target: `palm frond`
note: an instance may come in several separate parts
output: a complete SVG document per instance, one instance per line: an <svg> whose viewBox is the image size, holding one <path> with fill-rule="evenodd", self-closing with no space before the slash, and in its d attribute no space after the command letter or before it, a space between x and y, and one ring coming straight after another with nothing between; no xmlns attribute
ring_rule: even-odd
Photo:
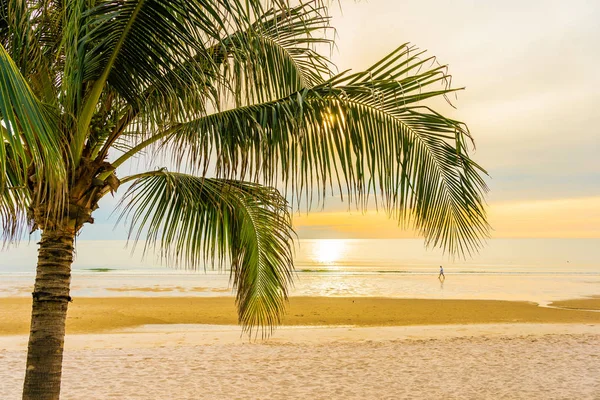
<svg viewBox="0 0 600 400"><path fill-rule="evenodd" d="M20 187L24 185L38 193L35 201L48 203L49 207L58 210L62 205L66 191L67 173L59 134L52 118L52 110L42 106L29 87L16 66L4 48L0 45L0 116L2 123L0 146L0 193L5 193L9 186L17 182Z"/></svg>
<svg viewBox="0 0 600 400"><path fill-rule="evenodd" d="M131 224L130 237L137 241L146 233L146 248L158 248L162 257L168 261L197 269L201 260L220 263L227 258L231 263L231 275L237 303L240 322L248 329L257 326L272 328L279 320L284 310L287 288L292 280L292 236L291 221L286 200L275 189L240 181L203 178L161 170L122 179L123 182L135 180L119 204L122 209L121 218L128 218Z"/></svg>
<svg viewBox="0 0 600 400"><path fill-rule="evenodd" d="M83 103L85 95L84 83L86 66L85 62L87 49L85 38L85 32L88 28L89 20L84 14L86 10L86 0L66 0L64 9L61 14L63 28L61 38L61 45L64 55L64 62L61 77L61 102L65 112L66 122L69 126L68 130L73 132L76 128L76 117Z"/></svg>
<svg viewBox="0 0 600 400"><path fill-rule="evenodd" d="M40 100L50 104L57 104L57 99L54 79L57 77L53 68L56 63L56 57L50 49L55 49L60 41L56 26L57 13L55 11L58 5L49 0L35 2L23 0L0 0L0 43L11 57L19 70Z"/></svg>
<svg viewBox="0 0 600 400"><path fill-rule="evenodd" d="M20 70L26 75L32 66L30 61L33 53L39 52L38 44L35 40L33 26L32 27L33 20L30 7L26 0L0 0L0 42Z"/></svg>
<svg viewBox="0 0 600 400"><path fill-rule="evenodd" d="M7 143L4 143L6 153L5 174L0 180L3 185L0 189L0 223L2 227L2 232L3 242L9 242L22 237L24 230L28 225L27 211L30 204L30 192L24 179L23 175L19 173L18 157L14 156L11 146Z"/></svg>
<svg viewBox="0 0 600 400"><path fill-rule="evenodd" d="M228 108L236 104L246 104L257 99L271 99L287 95L308 86L318 84L333 75L332 66L328 59L314 50L317 45L331 45L332 41L324 38L329 26L329 18L325 8L316 0L287 10L272 9L244 30L226 35L217 43L164 73L157 84L152 84L144 90L135 105L127 103L128 116L125 120L138 135L137 141L145 140L155 131L155 127L164 125L169 121L183 121L205 115L209 106L213 109ZM105 148L103 155L125 129L115 129Z"/></svg>
<svg viewBox="0 0 600 400"><path fill-rule="evenodd" d="M183 62L199 57L199 68L194 68L195 75L216 68L211 58L205 56L210 46L219 43L224 34L247 29L263 12L262 2L258 0L243 1L215 0L208 1L192 0L176 0L168 2L157 0L129 0L121 2L103 2L85 12L83 17L89 22L85 24L86 33L81 40L86 48L85 64L86 68L84 79L94 83L78 116L78 132L76 136L75 145L78 149L82 148L86 133L98 100L107 83L134 107L140 106L140 94L149 86L160 87L162 92L170 92L174 89L169 86L169 80L163 80L164 73L174 69ZM208 80L200 78L201 83Z"/></svg>
<svg viewBox="0 0 600 400"><path fill-rule="evenodd" d="M319 45L333 47L333 40L326 37L327 31L332 29L329 24L330 19L326 7L316 0L285 10L272 9L253 24L251 29L231 35L222 41L223 46L246 50L229 52L233 56L224 75L234 88L234 93L237 98L234 104L237 106L277 99L302 89L320 84L333 75L333 65L329 60L314 49Z"/></svg>
<svg viewBox="0 0 600 400"><path fill-rule="evenodd" d="M340 190L351 201L364 206L371 195L388 211L404 221L410 221L426 238L429 244L442 247L453 253L467 254L477 248L488 230L482 198L487 188L482 176L483 171L468 155L468 144L471 140L467 127L462 123L443 116L421 103L427 99L446 95L455 90L441 85L449 79L444 67L437 65L410 46L405 44L367 71L353 75L341 74L322 84L281 99L222 112L170 127L166 149L180 159L187 155L187 163L205 170L210 160L214 161L218 175L275 184L279 178L298 196L309 197L315 188L323 199L327 189L337 182Z"/></svg>

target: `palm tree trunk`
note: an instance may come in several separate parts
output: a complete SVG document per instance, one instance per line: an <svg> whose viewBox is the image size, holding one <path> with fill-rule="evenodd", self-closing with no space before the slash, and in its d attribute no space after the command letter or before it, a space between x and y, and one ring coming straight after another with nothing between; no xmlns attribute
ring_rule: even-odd
<svg viewBox="0 0 600 400"><path fill-rule="evenodd" d="M69 292L73 257L75 230L68 229L47 230L43 231L38 254L37 272L33 295L32 315L28 349L26 373L23 392L23 400L58 400L60 393L65 326L68 304L70 300Z"/></svg>

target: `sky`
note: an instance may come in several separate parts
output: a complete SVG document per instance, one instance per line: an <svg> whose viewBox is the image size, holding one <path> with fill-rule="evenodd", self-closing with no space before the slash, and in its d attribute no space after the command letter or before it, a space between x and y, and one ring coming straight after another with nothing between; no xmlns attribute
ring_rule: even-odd
<svg viewBox="0 0 600 400"><path fill-rule="evenodd" d="M453 87L466 87L453 102L457 109L443 108L444 113L466 122L474 136L477 146L472 157L488 171L490 191L487 201L492 237L600 237L600 162L597 157L600 146L600 36L600 2L580 0L476 1L388 0L353 1L341 0L341 8L332 6L333 25L337 30L336 47L331 56L340 70L363 70L402 44L409 42L437 57L440 63L449 65ZM374 211L348 213L348 206L335 199L329 199L324 210L297 214L294 223L300 238L414 237L415 233L398 228L397 223ZM124 239L127 231L121 225L114 230L115 218L107 218L117 199L108 198L102 202L94 225L85 227L80 240Z"/></svg>
<svg viewBox="0 0 600 400"><path fill-rule="evenodd" d="M497 1L371 0L358 2L342 1L342 10L333 8L333 23L338 33L337 50L332 56L340 70L366 68L402 43L409 42L437 57L440 63L449 65L453 87L465 87L454 103L456 110L445 109L451 116L466 122L475 138L476 150L472 155L489 173L488 213L493 230L492 237L600 237L600 161L597 154L600 144L600 22L600 2L583 0L565 1L559 0ZM338 234L353 237L368 235L403 237L410 232L397 232L395 223L386 223L380 217L355 213L349 218L336 210L326 210L319 217L313 214L296 219L301 233L326 237ZM348 224L357 221L354 229Z"/></svg>

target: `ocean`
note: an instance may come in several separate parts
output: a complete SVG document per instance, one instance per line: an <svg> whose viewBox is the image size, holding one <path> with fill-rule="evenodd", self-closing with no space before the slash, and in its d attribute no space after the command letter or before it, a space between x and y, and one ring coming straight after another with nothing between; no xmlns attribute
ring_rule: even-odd
<svg viewBox="0 0 600 400"><path fill-rule="evenodd" d="M295 260L296 271L294 284L289 293L293 296L360 296L415 298L489 299L534 301L543 305L555 300L600 295L600 239L490 239L479 253L469 258L452 258L438 249L426 249L421 239L306 239L297 241ZM228 272L217 270L208 264L206 270L192 271L167 267L149 254L143 257L140 248L133 255L123 241L79 241L73 269L72 296L225 296L232 295ZM0 253L0 296L29 296L33 282L35 267L35 244L25 244L16 248L11 248ZM438 280L439 265L444 265L446 280Z"/></svg>

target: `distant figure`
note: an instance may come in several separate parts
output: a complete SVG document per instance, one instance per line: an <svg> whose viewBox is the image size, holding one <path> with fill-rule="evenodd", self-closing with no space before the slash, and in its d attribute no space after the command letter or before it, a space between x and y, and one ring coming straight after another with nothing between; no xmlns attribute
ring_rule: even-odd
<svg viewBox="0 0 600 400"><path fill-rule="evenodd" d="M440 279L441 281L442 278L445 279L444 271L442 266L440 264L440 269L438 279Z"/></svg>

